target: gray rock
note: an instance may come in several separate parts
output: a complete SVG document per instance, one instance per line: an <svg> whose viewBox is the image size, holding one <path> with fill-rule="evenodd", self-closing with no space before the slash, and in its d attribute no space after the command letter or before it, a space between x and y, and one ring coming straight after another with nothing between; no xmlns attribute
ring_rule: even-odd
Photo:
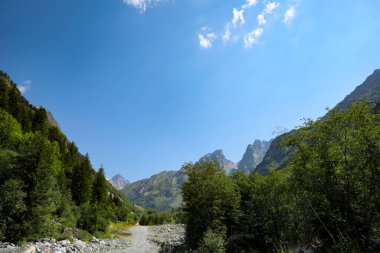
<svg viewBox="0 0 380 253"><path fill-rule="evenodd" d="M231 172L237 168L237 165L231 161L226 158L222 150L216 150L212 153L209 153L200 158L198 162L196 163L207 162L216 162L219 166L223 168L228 175L232 173Z"/></svg>
<svg viewBox="0 0 380 253"><path fill-rule="evenodd" d="M241 160L238 164L238 170L244 172L249 173L253 172L259 163L264 159L265 155L269 148L272 141L273 140L267 141L255 140L253 144L249 144Z"/></svg>

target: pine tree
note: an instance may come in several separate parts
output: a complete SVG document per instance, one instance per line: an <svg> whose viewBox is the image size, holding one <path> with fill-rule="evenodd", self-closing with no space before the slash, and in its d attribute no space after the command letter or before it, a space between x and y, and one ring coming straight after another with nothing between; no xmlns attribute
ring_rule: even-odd
<svg viewBox="0 0 380 253"><path fill-rule="evenodd" d="M96 174L95 179L93 185L92 202L103 203L105 203L107 199L107 182L104 173L104 169L102 166Z"/></svg>
<svg viewBox="0 0 380 253"><path fill-rule="evenodd" d="M81 205L90 201L91 200L92 192L93 171L89 158L88 154L86 154L86 155L81 163L75 166L73 171L72 178L72 185L71 189L73 197L73 199L77 205Z"/></svg>

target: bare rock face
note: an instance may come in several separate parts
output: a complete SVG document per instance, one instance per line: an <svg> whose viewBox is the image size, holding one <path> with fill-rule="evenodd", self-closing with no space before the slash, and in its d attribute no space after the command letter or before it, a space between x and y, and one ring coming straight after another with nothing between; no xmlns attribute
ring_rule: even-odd
<svg viewBox="0 0 380 253"><path fill-rule="evenodd" d="M273 140L267 141L255 140L253 144L249 144L247 147L246 151L243 156L242 160L239 162L237 167L239 171L243 171L244 172L249 173L253 172L259 163L264 159L265 155L269 148L272 141Z"/></svg>
<svg viewBox="0 0 380 253"><path fill-rule="evenodd" d="M59 129L60 131L60 126L59 124L54 117L51 112L50 112L46 110L47 119L50 124L55 127Z"/></svg>
<svg viewBox="0 0 380 253"><path fill-rule="evenodd" d="M209 153L205 155L199 159L198 163L203 162L215 162L219 164L225 171L228 175L232 173L231 172L237 168L237 165L231 161L226 158L222 150L217 150L212 153Z"/></svg>
<svg viewBox="0 0 380 253"><path fill-rule="evenodd" d="M115 188L120 190L121 189L125 187L130 184L130 182L124 178L124 177L119 174L118 174L113 177L107 180L115 187Z"/></svg>

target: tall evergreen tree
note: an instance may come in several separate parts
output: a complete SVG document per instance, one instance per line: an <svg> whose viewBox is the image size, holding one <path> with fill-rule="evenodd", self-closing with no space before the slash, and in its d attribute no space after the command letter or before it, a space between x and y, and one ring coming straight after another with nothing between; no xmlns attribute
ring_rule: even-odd
<svg viewBox="0 0 380 253"><path fill-rule="evenodd" d="M86 154L86 155L81 163L76 165L74 168L72 175L72 185L71 189L73 197L73 199L76 203L77 205L81 205L91 200L92 193L93 173L94 173L92 168L88 154Z"/></svg>
<svg viewBox="0 0 380 253"><path fill-rule="evenodd" d="M94 202L101 203L105 203L107 199L107 181L104 174L104 169L102 166L97 173L96 172L95 179L93 185L92 201Z"/></svg>

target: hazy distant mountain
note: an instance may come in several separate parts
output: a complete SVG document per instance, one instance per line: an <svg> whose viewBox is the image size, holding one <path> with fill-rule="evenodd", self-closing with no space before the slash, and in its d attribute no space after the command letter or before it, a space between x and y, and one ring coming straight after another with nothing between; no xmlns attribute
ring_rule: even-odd
<svg viewBox="0 0 380 253"><path fill-rule="evenodd" d="M355 90L345 97L342 101L337 104L335 108L341 110L347 109L350 103L354 101L364 101L372 103L379 110L380 96L380 69L376 69L370 76L369 75L363 83L355 88ZM281 139L298 130L294 130L279 136L273 140L271 145L268 150L262 162L256 167L255 172L265 175L267 174L269 169L273 169L278 170L283 168L291 157L293 153L289 148L280 147Z"/></svg>
<svg viewBox="0 0 380 253"><path fill-rule="evenodd" d="M212 161L216 162L225 170L227 174L230 174L232 170L236 169L237 167L237 165L231 161L226 158L223 152L223 150L216 150L212 153L209 153L200 158L198 162L212 162Z"/></svg>
<svg viewBox="0 0 380 253"><path fill-rule="evenodd" d="M259 163L263 160L266 153L270 146L272 140L268 141L255 140L253 144L249 144L240 162L238 163L237 168L240 172L241 171L249 173L253 171Z"/></svg>
<svg viewBox="0 0 380 253"><path fill-rule="evenodd" d="M152 208L160 210L169 210L179 208L182 202L181 189L183 184L187 179L187 175L181 170L177 171L164 171L152 176L148 179L144 179L131 183L121 190L124 195L137 205L148 208ZM236 164L228 160L224 155L222 150L217 150L212 153L207 154L199 159L198 162L207 162L216 161L228 173L237 168Z"/></svg>
<svg viewBox="0 0 380 253"><path fill-rule="evenodd" d="M109 179L106 179L117 189L121 189L130 184L130 182L124 178L124 177L119 174L116 174L115 176Z"/></svg>
<svg viewBox="0 0 380 253"><path fill-rule="evenodd" d="M180 207L182 202L181 189L183 184L187 178L186 174L182 170L178 171L164 171L152 176L148 179L144 179L131 183L121 190L122 193L129 198L134 203L140 206L147 208L153 208L159 210L166 210L166 211Z"/></svg>

